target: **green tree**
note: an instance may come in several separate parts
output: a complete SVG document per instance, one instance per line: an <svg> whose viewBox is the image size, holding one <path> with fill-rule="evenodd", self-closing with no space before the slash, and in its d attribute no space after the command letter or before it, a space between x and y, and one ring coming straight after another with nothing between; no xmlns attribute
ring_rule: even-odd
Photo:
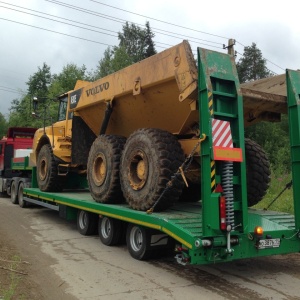
<svg viewBox="0 0 300 300"><path fill-rule="evenodd" d="M268 77L275 75L267 69L266 64L266 60L263 58L262 53L257 47L255 43L252 43L252 45L244 48L244 52L242 57L239 60L237 64L237 69L239 77L241 83L243 83Z"/></svg>
<svg viewBox="0 0 300 300"><path fill-rule="evenodd" d="M250 127L247 127L245 133L246 136L254 140L263 147L267 154L271 164L273 170L279 170L282 172L289 172L291 168L290 155L288 125L288 120L287 115L282 115L282 121L278 123L264 122L258 123Z"/></svg>
<svg viewBox="0 0 300 300"><path fill-rule="evenodd" d="M104 52L103 57L104 58L100 59L97 69L93 77L94 80L101 78L107 75L111 74L115 71L113 67L113 62L114 52L112 48L110 47L108 47Z"/></svg>
<svg viewBox="0 0 300 300"><path fill-rule="evenodd" d="M28 86L28 94L32 96L32 97L36 96L37 97L46 97L48 92L48 88L51 83L52 78L50 68L46 63L43 63L43 64L42 68L38 67L38 71L31 76L29 78L28 82L26 83Z"/></svg>
<svg viewBox="0 0 300 300"><path fill-rule="evenodd" d="M44 118L46 118L46 126L56 121L57 115L58 103L54 101L57 97L57 96L74 89L77 80L86 80L87 78L85 66L79 67L74 64L66 64L60 73L52 75L49 67L45 62L42 67L38 67L37 72L30 76L27 83L28 89L28 94L19 99L15 99L11 104L9 123L10 126L41 127L44 125ZM32 101L33 97L38 97L38 109L37 113L41 118L33 118L32 115L33 108Z"/></svg>
<svg viewBox="0 0 300 300"><path fill-rule="evenodd" d="M9 119L8 123L10 128L11 127L41 127L38 125L42 123L38 120L33 118L31 114L33 110L32 105L32 98L30 95L26 95L20 99L14 99L11 104Z"/></svg>
<svg viewBox="0 0 300 300"><path fill-rule="evenodd" d="M65 66L64 66L62 71L58 74L53 75L52 81L49 90L52 88L53 90L53 85L60 86L61 90L56 94L60 94L68 91L74 89L77 80L86 80L86 69L85 64L81 67L76 66L76 65L72 63Z"/></svg>
<svg viewBox="0 0 300 300"><path fill-rule="evenodd" d="M9 125L10 127L14 126L31 127L41 127L44 120L32 118L32 110L33 112L32 102L33 96L43 100L43 105L47 99L48 93L48 89L51 83L52 79L50 68L46 63L43 63L43 66L38 68L37 72L30 76L28 81L26 83L28 87L27 89L28 93L24 96L22 98L13 100L11 106L10 110Z"/></svg>
<svg viewBox="0 0 300 300"><path fill-rule="evenodd" d="M263 122L258 123L245 129L245 136L254 140L263 147L267 154L271 163L273 170L280 170L285 172L290 170L290 159L288 125L288 121L286 116L282 116L282 122L279 123ZM254 42L250 47L245 47L244 50L243 56L237 64L237 70L241 83L247 82L272 76L275 75L266 68L266 60L263 58L262 53L257 47Z"/></svg>
<svg viewBox="0 0 300 300"><path fill-rule="evenodd" d="M130 25L127 21L123 28L123 32L119 32L118 36L119 40L119 47L124 47L129 57L131 57L133 63L137 62L151 56L156 53L153 40L154 34L151 30L149 22L146 22L145 29L143 29L136 25L132 23Z"/></svg>
<svg viewBox="0 0 300 300"><path fill-rule="evenodd" d="M2 137L6 135L8 127L7 121L6 120L3 114L1 112L0 114L0 139L2 139Z"/></svg>
<svg viewBox="0 0 300 300"><path fill-rule="evenodd" d="M153 40L154 34L151 29L149 23L147 21L144 29L134 24L130 24L127 22L123 27L122 32L118 32L119 45L112 48L109 47L105 50L103 58L99 62L99 64L96 71L94 75L94 79L100 78L110 74L130 65L153 55L157 53L155 49L155 45Z"/></svg>
<svg viewBox="0 0 300 300"><path fill-rule="evenodd" d="M146 47L144 50L144 58L150 57L151 56L157 53L153 39L154 37L154 33L151 31L150 24L149 22L146 22L145 38L145 43Z"/></svg>

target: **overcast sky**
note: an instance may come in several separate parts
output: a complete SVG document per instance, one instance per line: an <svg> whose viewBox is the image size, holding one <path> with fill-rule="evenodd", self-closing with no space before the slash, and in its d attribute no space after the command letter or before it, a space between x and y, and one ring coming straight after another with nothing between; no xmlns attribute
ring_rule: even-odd
<svg viewBox="0 0 300 300"><path fill-rule="evenodd" d="M73 63L79 66L85 65L89 71L95 68L102 56L105 49L109 46L118 45L117 32L122 31L122 26L125 21L133 22L142 26L148 20L155 35L156 48L159 52L186 39L190 41L192 48L195 53L197 46L223 52L223 44L228 44L228 37L236 40L235 50L242 55L245 46L250 46L254 41L268 63L268 68L278 74L284 73L286 68L293 69L300 69L300 33L298 4L297 0L285 2L275 0L229 1L220 0L204 1L155 0L149 1L131 0L7 0L0 2L0 24L1 28L0 41L0 112L8 117L11 100L21 97L19 93L27 90L26 81L45 63L51 67L52 74L59 73L66 64Z"/></svg>

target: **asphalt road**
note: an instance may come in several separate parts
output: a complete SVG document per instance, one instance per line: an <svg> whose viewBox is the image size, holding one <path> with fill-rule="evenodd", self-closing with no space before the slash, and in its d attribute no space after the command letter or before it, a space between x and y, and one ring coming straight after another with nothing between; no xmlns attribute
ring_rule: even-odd
<svg viewBox="0 0 300 300"><path fill-rule="evenodd" d="M18 249L33 264L31 278L40 289L44 299L103 299L107 300L128 299L156 299L160 300L169 299L257 299L300 299L300 254L251 259L228 263L205 266L182 266L177 264L173 257L168 257L145 262L134 260L127 251L126 246L110 247L101 244L97 236L88 237L78 234L75 222L69 222L59 218L58 213L44 208L32 208L22 209L17 205L11 204L9 198L0 198L0 233L6 236Z"/></svg>

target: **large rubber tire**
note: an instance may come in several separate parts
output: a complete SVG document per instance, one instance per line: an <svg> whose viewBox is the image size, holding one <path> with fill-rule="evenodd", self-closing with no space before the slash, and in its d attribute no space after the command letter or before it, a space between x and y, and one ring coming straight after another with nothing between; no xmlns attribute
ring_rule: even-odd
<svg viewBox="0 0 300 300"><path fill-rule="evenodd" d="M17 188L16 183L14 179L11 183L11 202L14 204L18 204L18 189L17 191L18 187Z"/></svg>
<svg viewBox="0 0 300 300"><path fill-rule="evenodd" d="M120 172L122 192L125 198L128 203L133 209L145 211L152 207L165 190L168 182L181 165L184 160L184 155L180 145L176 138L168 132L158 129L139 129L130 136L125 144L121 159L121 168ZM183 187L183 182L181 178L176 178L173 182L173 186L165 192L158 203L155 208L156 211L161 211L173 205L180 197Z"/></svg>
<svg viewBox="0 0 300 300"><path fill-rule="evenodd" d="M24 184L25 183L21 182L19 184L18 191L17 196L18 194L18 201L19 205L21 208L25 208L29 206L29 203L28 202L24 200L23 194Z"/></svg>
<svg viewBox="0 0 300 300"><path fill-rule="evenodd" d="M63 182L62 177L58 176L57 163L54 158L52 149L49 144L44 144L38 154L37 163L37 179L38 185L41 191L50 192L60 192L63 188Z"/></svg>
<svg viewBox="0 0 300 300"><path fill-rule="evenodd" d="M122 241L123 236L124 232L125 224L120 220L115 219L104 216L105 217L99 218L98 229L98 233L101 241L104 245L111 246L117 245L121 243Z"/></svg>
<svg viewBox="0 0 300 300"><path fill-rule="evenodd" d="M265 195L269 186L270 180L270 164L266 154L262 147L252 140L250 139L245 139L245 148L246 164L247 184L247 188L248 206L250 207L260 202Z"/></svg>
<svg viewBox="0 0 300 300"><path fill-rule="evenodd" d="M150 233L148 229L134 224L129 224L127 229L126 238L127 247L129 252L132 257L138 260L145 260L151 257L152 255L152 251L150 248L151 237Z"/></svg>
<svg viewBox="0 0 300 300"><path fill-rule="evenodd" d="M90 192L95 201L103 203L118 203L123 201L122 191L121 191L119 174L120 158L126 139L120 136L106 135L100 135L93 143L89 153L87 169L87 176Z"/></svg>
<svg viewBox="0 0 300 300"><path fill-rule="evenodd" d="M93 213L82 210L78 210L77 217L77 228L79 233L85 236L93 235L97 233L98 217L99 219L98 215Z"/></svg>

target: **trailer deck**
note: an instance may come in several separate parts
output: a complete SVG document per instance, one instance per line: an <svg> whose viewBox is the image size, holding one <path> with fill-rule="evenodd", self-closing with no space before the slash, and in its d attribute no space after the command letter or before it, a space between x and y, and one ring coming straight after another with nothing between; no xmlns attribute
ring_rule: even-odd
<svg viewBox="0 0 300 300"><path fill-rule="evenodd" d="M69 190L64 192L54 193L41 192L38 188L31 188L29 189L24 189L24 200L33 203L50 208L58 210L60 206L64 206L69 209L82 210L88 211L103 216L109 217L160 231L171 237L181 244L189 254L193 253L191 263L199 264L219 261L221 257L220 251L226 246L226 240L223 236L204 237L202 227L202 208L201 201L194 203L188 202L181 202L177 203L171 208L163 212L154 212L150 214L142 211L133 210L126 204L105 204L94 202L88 190ZM248 233L239 232L237 227L231 237L234 251L234 255L228 255L222 256L222 261L233 260L237 258L242 258L296 252L300 252L298 236L299 232L296 231L294 216L286 213L262 210L249 209L248 226L244 227L251 229ZM259 225L264 229L264 233L268 236L270 241L277 240L279 244L276 243L266 247L258 249L258 239L254 235L254 228ZM75 219L76 214L69 210L68 219ZM289 240L289 245L287 249L283 250L284 245ZM291 244L293 237L296 242ZM243 240L243 244L239 243Z"/></svg>

